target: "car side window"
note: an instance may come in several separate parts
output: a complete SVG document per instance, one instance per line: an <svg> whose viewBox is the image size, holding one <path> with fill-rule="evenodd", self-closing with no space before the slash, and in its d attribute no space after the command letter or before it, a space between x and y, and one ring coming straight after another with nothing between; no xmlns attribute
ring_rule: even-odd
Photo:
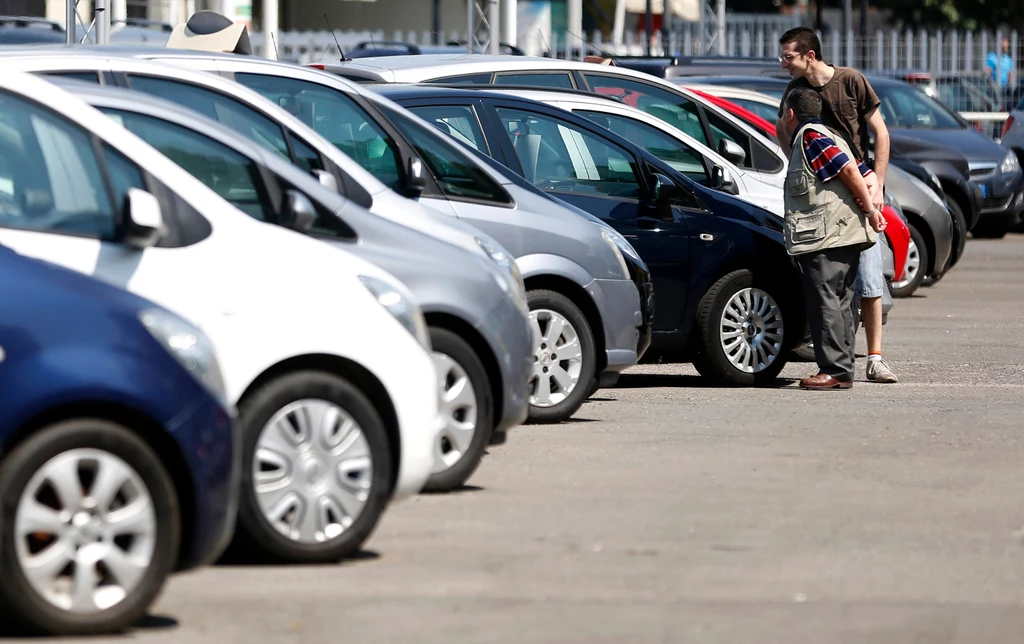
<svg viewBox="0 0 1024 644"><path fill-rule="evenodd" d="M430 126L418 119L379 103L380 109L416 150L446 197L455 200L481 201L503 205L513 204L513 200L503 187L478 165L472 158L470 153L429 130Z"/></svg>
<svg viewBox="0 0 1024 644"><path fill-rule="evenodd" d="M369 171L388 187L396 189L402 185L397 144L366 110L344 92L315 83L284 77L260 74L236 73L234 80L259 93L295 116Z"/></svg>
<svg viewBox="0 0 1024 644"><path fill-rule="evenodd" d="M778 108L768 104L748 99L740 98L729 98L730 101L744 108L773 124L778 118Z"/></svg>
<svg viewBox="0 0 1024 644"><path fill-rule="evenodd" d="M406 108L417 116L457 140L481 152L488 153L488 148L485 137L474 109L470 106L452 105L445 106L415 106Z"/></svg>
<svg viewBox="0 0 1024 644"><path fill-rule="evenodd" d="M643 194L634 157L627 151L584 130L564 123L550 116L518 109L497 108L498 114L522 165L525 177L540 188L548 191L639 200Z"/></svg>
<svg viewBox="0 0 1024 644"><path fill-rule="evenodd" d="M494 85L518 85L536 87L545 87L575 89L570 74L567 72L560 72L556 73L500 73L495 76Z"/></svg>
<svg viewBox="0 0 1024 644"><path fill-rule="evenodd" d="M743 168L753 168L753 161L750 136L744 131L713 111L707 109L706 114L714 139L713 148L719 150L723 140L733 141L739 145L745 152L744 160L736 165Z"/></svg>
<svg viewBox="0 0 1024 644"><path fill-rule="evenodd" d="M99 73L90 71L54 71L52 72L43 72L39 75L46 76L52 76L71 79L100 84Z"/></svg>
<svg viewBox="0 0 1024 644"><path fill-rule="evenodd" d="M91 136L88 132L39 106L0 91L0 226L44 232L70 234L108 240L116 239L119 227L119 206L115 204L102 171L103 165L97 157Z"/></svg>
<svg viewBox="0 0 1024 644"><path fill-rule="evenodd" d="M219 122L268 149L290 160L289 148L285 134L281 126L252 108L224 94L188 83L184 83L161 78L133 74L129 74L128 78L132 89L156 96L191 109Z"/></svg>
<svg viewBox="0 0 1024 644"><path fill-rule="evenodd" d="M583 75L591 89L598 94L615 98L620 102L642 110L668 123L709 147L714 147L708 140L701 123L698 107L694 101L686 97L653 85L621 77L613 77L584 72Z"/></svg>
<svg viewBox="0 0 1024 644"><path fill-rule="evenodd" d="M489 85L491 82L492 73L487 73L469 74L444 77L425 81L424 82L428 84L442 84L465 85Z"/></svg>
<svg viewBox="0 0 1024 644"><path fill-rule="evenodd" d="M651 125L623 115L583 110L575 110L580 114L611 130L649 152L675 169L685 174L694 181L703 185L709 185L710 181L702 155L682 141L671 136Z"/></svg>
<svg viewBox="0 0 1024 644"><path fill-rule="evenodd" d="M166 156L240 210L259 220L267 221L270 209L256 164L243 155L220 143L195 131L161 119L136 113L101 107L103 112L119 121L122 125Z"/></svg>

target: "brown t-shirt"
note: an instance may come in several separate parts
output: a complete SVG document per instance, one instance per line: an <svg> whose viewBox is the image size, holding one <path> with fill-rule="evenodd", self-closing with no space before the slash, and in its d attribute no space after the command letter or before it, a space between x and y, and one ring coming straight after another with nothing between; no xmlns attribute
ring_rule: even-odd
<svg viewBox="0 0 1024 644"><path fill-rule="evenodd" d="M809 88L818 92L822 99L822 110L821 119L824 125L842 137L847 142L858 159L867 162L866 152L870 147L867 120L881 102L863 74L855 69L830 65L835 71L831 80L821 87L812 86L808 80L802 77L794 79L788 84L780 104L779 116L782 116L782 109L789 91L798 88Z"/></svg>

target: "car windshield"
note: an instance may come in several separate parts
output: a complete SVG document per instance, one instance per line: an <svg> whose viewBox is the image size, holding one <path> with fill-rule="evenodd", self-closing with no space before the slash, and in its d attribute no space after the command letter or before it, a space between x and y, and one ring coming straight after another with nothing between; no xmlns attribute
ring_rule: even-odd
<svg viewBox="0 0 1024 644"><path fill-rule="evenodd" d="M894 85L879 83L873 86L881 101L880 109L887 126L891 128L922 129L964 129L964 127L951 110L919 89L906 85Z"/></svg>

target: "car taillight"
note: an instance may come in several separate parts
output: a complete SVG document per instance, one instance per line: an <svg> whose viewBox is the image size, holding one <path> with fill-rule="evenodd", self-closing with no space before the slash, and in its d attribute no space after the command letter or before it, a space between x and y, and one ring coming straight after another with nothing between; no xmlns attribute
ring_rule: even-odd
<svg viewBox="0 0 1024 644"><path fill-rule="evenodd" d="M1005 122L1001 133L1001 137L1005 137L1008 132L1013 125L1015 120L1011 114Z"/></svg>

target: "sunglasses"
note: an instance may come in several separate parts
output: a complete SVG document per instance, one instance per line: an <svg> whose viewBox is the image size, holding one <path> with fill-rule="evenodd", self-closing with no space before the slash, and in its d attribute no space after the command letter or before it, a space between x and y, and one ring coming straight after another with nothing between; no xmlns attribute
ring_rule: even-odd
<svg viewBox="0 0 1024 644"><path fill-rule="evenodd" d="M802 56L806 56L806 53L792 53L777 57L780 62L790 62L796 58Z"/></svg>

